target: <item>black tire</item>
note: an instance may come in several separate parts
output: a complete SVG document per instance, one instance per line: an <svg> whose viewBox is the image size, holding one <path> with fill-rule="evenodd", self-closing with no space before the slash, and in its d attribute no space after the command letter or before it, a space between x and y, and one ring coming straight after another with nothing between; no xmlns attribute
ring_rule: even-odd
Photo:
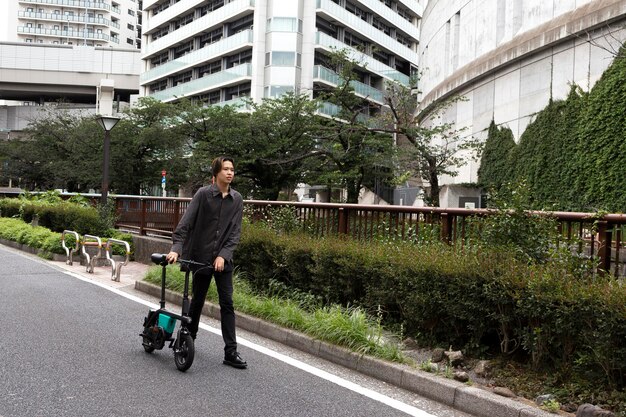
<svg viewBox="0 0 626 417"><path fill-rule="evenodd" d="M175 348L174 352L174 356L175 362L177 369L183 372L190 368L193 362L194 358L195 350L194 345L194 341L190 334L179 334L178 348Z"/></svg>
<svg viewBox="0 0 626 417"><path fill-rule="evenodd" d="M145 352L150 353L152 353L155 349L155 347L149 344L150 342L150 340L146 337L144 335L143 340L143 345Z"/></svg>

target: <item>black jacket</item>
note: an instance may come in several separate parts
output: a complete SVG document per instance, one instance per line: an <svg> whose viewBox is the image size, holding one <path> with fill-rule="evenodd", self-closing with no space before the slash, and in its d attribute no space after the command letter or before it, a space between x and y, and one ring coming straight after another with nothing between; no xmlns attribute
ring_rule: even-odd
<svg viewBox="0 0 626 417"><path fill-rule="evenodd" d="M216 257L221 256L226 262L226 267L232 267L233 253L240 239L243 208L243 197L231 187L227 196L223 198L219 188L215 185L203 187L196 192L172 236L173 245L171 250L178 253L182 259L186 259L204 263L213 263Z"/></svg>

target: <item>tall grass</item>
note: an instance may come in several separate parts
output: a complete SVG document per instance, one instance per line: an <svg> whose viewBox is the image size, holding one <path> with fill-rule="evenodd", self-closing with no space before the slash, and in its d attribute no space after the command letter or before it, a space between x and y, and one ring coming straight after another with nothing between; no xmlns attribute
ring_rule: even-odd
<svg viewBox="0 0 626 417"><path fill-rule="evenodd" d="M236 310L309 335L320 340L342 346L361 354L366 354L396 362L409 362L403 355L398 345L383 338L383 331L380 321L370 317L359 307L324 306L317 303L303 302L302 294L290 294L285 290L272 294L255 293L239 271L235 271L233 300ZM170 265L167 270L166 288L176 292L182 292L184 284L184 274L178 267ZM148 271L143 280L161 286L161 267L155 266ZM217 291L213 280L207 295L207 301L218 303Z"/></svg>

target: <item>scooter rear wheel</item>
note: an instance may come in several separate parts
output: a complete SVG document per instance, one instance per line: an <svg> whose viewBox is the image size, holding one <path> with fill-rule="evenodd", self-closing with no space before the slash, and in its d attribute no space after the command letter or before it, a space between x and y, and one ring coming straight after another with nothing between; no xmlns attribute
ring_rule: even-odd
<svg viewBox="0 0 626 417"><path fill-rule="evenodd" d="M194 342L193 338L188 334L179 334L178 347L174 349L174 356L175 362L177 369L183 372L190 368L193 362L195 353Z"/></svg>

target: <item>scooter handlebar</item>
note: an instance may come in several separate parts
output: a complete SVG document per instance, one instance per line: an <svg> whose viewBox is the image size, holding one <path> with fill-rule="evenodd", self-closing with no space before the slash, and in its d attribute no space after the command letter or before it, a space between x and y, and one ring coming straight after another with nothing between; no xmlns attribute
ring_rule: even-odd
<svg viewBox="0 0 626 417"><path fill-rule="evenodd" d="M209 263L202 263L191 260L181 259L180 258L176 261L182 265L199 267L206 268L213 268L213 265ZM167 258L167 254L157 253L153 253L151 256L151 261L157 265L166 266L168 263Z"/></svg>

